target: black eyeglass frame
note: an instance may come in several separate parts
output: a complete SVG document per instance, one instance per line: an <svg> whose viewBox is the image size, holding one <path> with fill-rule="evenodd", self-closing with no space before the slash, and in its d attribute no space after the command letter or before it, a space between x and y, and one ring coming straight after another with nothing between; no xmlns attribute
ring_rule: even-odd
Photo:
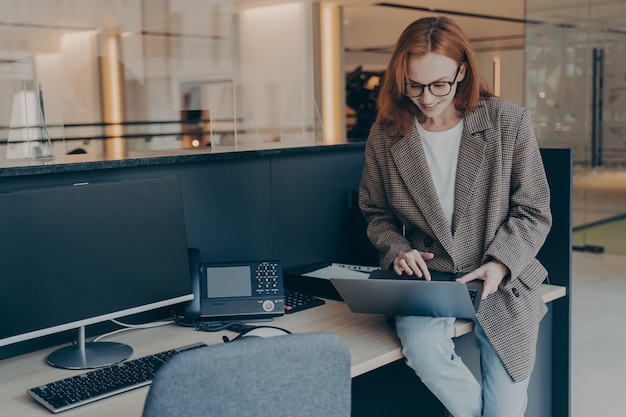
<svg viewBox="0 0 626 417"><path fill-rule="evenodd" d="M425 89L427 88L433 96L438 97L444 97L450 94L452 90L453 85L456 84L459 73L461 68L463 64L460 64L457 69L453 81L438 81L425 85L421 85L423 91L418 95L411 96L407 94L406 87L412 84L419 84L412 82L405 83L405 87L403 93L403 94L409 98L417 98L421 97L424 93ZM438 84L448 84L449 88L448 92L444 94L436 94L431 90L431 86L432 86Z"/></svg>

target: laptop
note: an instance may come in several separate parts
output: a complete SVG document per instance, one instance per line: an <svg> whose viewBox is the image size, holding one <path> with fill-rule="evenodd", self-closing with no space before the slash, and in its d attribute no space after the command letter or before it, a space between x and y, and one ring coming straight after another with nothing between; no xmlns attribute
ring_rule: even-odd
<svg viewBox="0 0 626 417"><path fill-rule="evenodd" d="M405 275L400 277L392 270L379 270L371 273L368 279L334 278L330 279L332 283L352 312L391 315L405 315L461 318L466 319L475 319L481 299L483 283L479 280L464 283L453 281L463 274L450 274L431 271L432 280L428 281Z"/></svg>

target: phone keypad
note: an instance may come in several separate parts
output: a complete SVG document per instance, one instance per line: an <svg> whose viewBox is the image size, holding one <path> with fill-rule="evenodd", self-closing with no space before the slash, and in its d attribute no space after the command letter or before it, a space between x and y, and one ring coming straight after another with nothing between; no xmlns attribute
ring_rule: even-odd
<svg viewBox="0 0 626 417"><path fill-rule="evenodd" d="M258 265L256 269L257 289L257 295L275 295L279 293L281 286L279 279L279 268L277 263L269 262L263 262Z"/></svg>

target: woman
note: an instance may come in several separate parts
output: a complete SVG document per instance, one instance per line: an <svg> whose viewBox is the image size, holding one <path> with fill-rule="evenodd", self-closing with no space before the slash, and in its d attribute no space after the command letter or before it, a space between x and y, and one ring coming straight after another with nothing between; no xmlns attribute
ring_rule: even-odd
<svg viewBox="0 0 626 417"><path fill-rule="evenodd" d="M522 416L526 407L528 381L534 364L538 324L547 309L537 289L548 273L535 258L551 227L548 184L528 110L492 95L479 75L475 56L462 30L449 18L430 17L415 21L404 30L396 44L382 83L378 103L379 111L368 138L360 190L360 207L368 223L368 236L380 253L380 267L430 280L430 271L466 274L457 281L483 280L483 297L474 327L480 351L482 380L480 384L455 353L449 330L455 318L396 316L395 323L407 363L454 417L472 416L509 417Z"/></svg>

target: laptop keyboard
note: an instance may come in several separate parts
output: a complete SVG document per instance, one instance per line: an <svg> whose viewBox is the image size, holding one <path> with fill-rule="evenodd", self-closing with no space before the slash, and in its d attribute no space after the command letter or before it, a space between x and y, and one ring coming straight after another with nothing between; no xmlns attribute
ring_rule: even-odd
<svg viewBox="0 0 626 417"><path fill-rule="evenodd" d="M77 375L29 389L27 393L44 406L54 413L58 413L121 393L151 384L153 378L157 370L168 360L179 353L207 345L202 342L181 347L138 358L117 364L93 370Z"/></svg>

